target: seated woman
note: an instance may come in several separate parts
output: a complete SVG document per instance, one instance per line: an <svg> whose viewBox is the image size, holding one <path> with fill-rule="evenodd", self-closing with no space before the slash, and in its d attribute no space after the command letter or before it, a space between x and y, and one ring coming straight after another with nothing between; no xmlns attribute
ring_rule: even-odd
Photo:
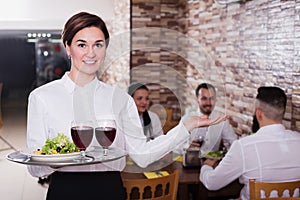
<svg viewBox="0 0 300 200"><path fill-rule="evenodd" d="M150 101L149 98L149 90L146 85L144 85L140 83L134 83L129 86L128 90L128 94L132 96L134 100L137 107L140 118L144 129L144 133L147 138L148 141L157 137L161 135L163 135L163 131L162 127L161 122L157 114L148 110Z"/></svg>

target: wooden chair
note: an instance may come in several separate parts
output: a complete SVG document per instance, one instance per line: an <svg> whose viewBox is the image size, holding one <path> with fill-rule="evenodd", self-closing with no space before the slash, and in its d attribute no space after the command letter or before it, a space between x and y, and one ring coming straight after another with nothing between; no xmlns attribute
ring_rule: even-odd
<svg viewBox="0 0 300 200"><path fill-rule="evenodd" d="M175 127L179 122L180 121L174 121L172 117L173 115L173 109L168 108L167 110L166 108L166 120L163 126L163 132L166 133L171 129Z"/></svg>
<svg viewBox="0 0 300 200"><path fill-rule="evenodd" d="M270 199L275 200L294 199L300 200L300 197L292 197L294 193L295 189L297 189L297 187L300 191L300 179L299 181L287 182L259 182L254 180L256 179L250 179L250 187L249 185L250 192L250 200L259 200L263 199L265 200ZM278 197L275 198L271 197L270 198L271 191L275 191L274 190L278 192ZM291 197L282 197L283 193L286 190L288 190ZM266 198L262 198L260 192L262 189L265 193Z"/></svg>
<svg viewBox="0 0 300 200"><path fill-rule="evenodd" d="M139 199L139 200L143 199L164 200L176 200L177 194L178 185L179 177L179 170L175 170L174 172L167 176L157 177L159 178L147 179L145 178L141 179L123 179L123 183L124 187L126 190L127 200Z"/></svg>

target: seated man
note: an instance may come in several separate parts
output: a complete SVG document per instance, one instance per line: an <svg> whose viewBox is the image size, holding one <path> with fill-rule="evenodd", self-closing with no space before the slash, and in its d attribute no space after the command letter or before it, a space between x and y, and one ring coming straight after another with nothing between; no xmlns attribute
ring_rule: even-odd
<svg viewBox="0 0 300 200"><path fill-rule="evenodd" d="M237 139L237 135L235 134L233 129L227 120L217 125L195 129L191 132L192 146L196 146L201 147L201 151L205 152L210 151L216 151L220 149L221 141L223 142L225 147L229 148L233 141ZM206 115L210 117L208 118L213 118L222 114L219 112L214 110L215 105L216 101L216 90L214 86L210 84L206 83L202 83L196 88L195 92L197 99L199 108L199 112L189 113L182 118L189 116L199 116ZM198 141L202 139L204 141Z"/></svg>
<svg viewBox="0 0 300 200"><path fill-rule="evenodd" d="M217 166L218 159L209 159L205 160L201 168L200 177L200 181L210 190L217 190L225 186L234 180L239 178L240 183L244 184L241 194L241 199L245 200L249 198L249 179L255 179L262 182L267 181L271 182L284 181L300 180L300 159L299 155L300 149L300 133L286 130L282 122L285 111L287 99L284 91L277 87L260 87L256 98L255 107L255 114L260 128L254 135L247 136L235 141L225 156Z"/></svg>

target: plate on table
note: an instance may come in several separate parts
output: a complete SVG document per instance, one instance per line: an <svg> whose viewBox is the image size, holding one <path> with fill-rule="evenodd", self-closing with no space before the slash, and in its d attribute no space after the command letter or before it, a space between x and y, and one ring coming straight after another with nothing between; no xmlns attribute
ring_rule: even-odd
<svg viewBox="0 0 300 200"><path fill-rule="evenodd" d="M204 158L213 159L222 159L224 156L224 152L222 151L212 151L205 153L204 157L203 155Z"/></svg>
<svg viewBox="0 0 300 200"><path fill-rule="evenodd" d="M48 154L46 155L33 153L38 149L29 148L25 148L27 149L20 150L20 154L21 153L27 156L32 160L37 161L54 162L58 162L71 160L75 158L77 158L81 156L80 152L76 152L63 154Z"/></svg>

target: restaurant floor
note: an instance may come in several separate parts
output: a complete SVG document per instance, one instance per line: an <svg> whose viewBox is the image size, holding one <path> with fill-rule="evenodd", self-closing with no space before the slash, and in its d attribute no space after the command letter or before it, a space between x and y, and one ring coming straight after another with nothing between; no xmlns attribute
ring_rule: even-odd
<svg viewBox="0 0 300 200"><path fill-rule="evenodd" d="M16 150L23 149L26 145L26 116L27 96L18 94L11 94L8 98L2 98L2 109L3 125L0 129L0 199L5 200L44 200L47 188L38 183L38 179L33 177L29 174L25 165L20 164L11 162L6 159L6 155Z"/></svg>

